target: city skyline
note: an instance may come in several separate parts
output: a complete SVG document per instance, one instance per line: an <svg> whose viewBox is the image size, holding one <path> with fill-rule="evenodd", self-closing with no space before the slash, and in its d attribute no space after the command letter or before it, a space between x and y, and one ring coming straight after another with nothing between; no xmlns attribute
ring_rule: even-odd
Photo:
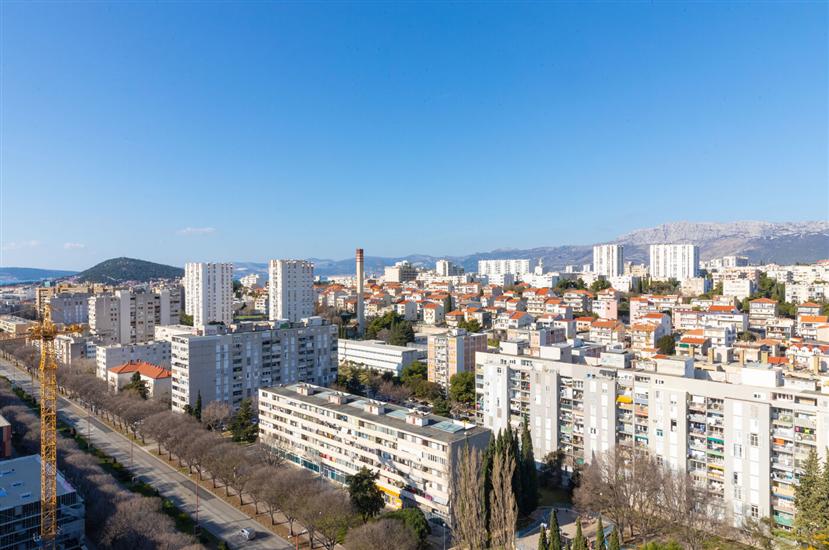
<svg viewBox="0 0 829 550"><path fill-rule="evenodd" d="M392 257L415 253L454 256L485 249L607 242L630 230L680 220L827 220L827 90L825 4L520 5L508 10L498 5L340 6L285 5L203 6L197 12L182 5L6 4L2 4L2 77L0 109L0 266L83 269L110 257L131 256L180 266L187 260L261 261L270 257L346 258L358 241L374 256ZM487 220L500 214L505 194L524 210L520 223L507 232ZM52 200L38 200L39 223L32 225L33 193ZM464 216L452 216L444 205L454 204Z"/></svg>

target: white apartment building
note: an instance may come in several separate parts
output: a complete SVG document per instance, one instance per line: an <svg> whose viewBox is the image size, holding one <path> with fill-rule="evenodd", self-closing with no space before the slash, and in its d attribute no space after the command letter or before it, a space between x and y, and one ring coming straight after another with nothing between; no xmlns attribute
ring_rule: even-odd
<svg viewBox="0 0 829 550"><path fill-rule="evenodd" d="M510 274L519 279L524 275L532 274L536 265L536 261L529 259L495 259L491 260L478 260L478 274L481 276L496 277L506 274Z"/></svg>
<svg viewBox="0 0 829 550"><path fill-rule="evenodd" d="M280 320L287 320L293 322L298 322L305 318L313 316L314 312L313 279L313 263L303 260L280 259L269 261L269 319L273 321Z"/></svg>
<svg viewBox="0 0 829 550"><path fill-rule="evenodd" d="M290 461L341 483L364 467L379 474L377 484L389 506L396 508L416 506L428 517L438 517L451 524L450 494L453 473L461 450L468 445L483 451L489 442L490 431L474 425L314 386L304 384L285 387L264 388L259 390L259 428L261 441L275 440L280 447L287 447Z"/></svg>
<svg viewBox="0 0 829 550"><path fill-rule="evenodd" d="M406 261L401 261L394 264L394 266L388 266L384 268L384 281L387 283L400 283L410 281L414 281L417 277L417 269L413 265Z"/></svg>
<svg viewBox="0 0 829 550"><path fill-rule="evenodd" d="M185 275L183 281L185 292L185 312L193 318L193 326L203 326L212 323L223 323L228 326L232 321L232 289L233 265L229 263L215 263L189 262L185 265Z"/></svg>
<svg viewBox="0 0 829 550"><path fill-rule="evenodd" d="M786 530L792 526L794 485L805 458L812 449L823 455L829 440L829 392L814 380L784 377L781 370L764 364L728 365L721 371L697 377L692 358L656 359L649 370L617 368L608 363L595 366L503 353L478 353L476 371L478 423L494 431L528 421L537 457L561 449L565 455L565 465L583 464L595 454L620 446L647 450L670 466L690 472L696 480L708 488L713 502L721 502L725 515L737 527L747 518L771 517L777 526Z"/></svg>
<svg viewBox="0 0 829 550"><path fill-rule="evenodd" d="M110 369L130 362L146 362L169 370L171 363L171 345L169 341L159 340L135 344L98 345L95 349L96 375L103 380L107 380L107 374Z"/></svg>
<svg viewBox="0 0 829 550"><path fill-rule="evenodd" d="M604 244L593 246L593 271L597 274L607 277L615 277L624 275L624 263L623 246L616 244Z"/></svg>
<svg viewBox="0 0 829 550"><path fill-rule="evenodd" d="M463 268L446 259L436 260L436 269L435 269L437 277L451 277L461 275L463 274Z"/></svg>
<svg viewBox="0 0 829 550"><path fill-rule="evenodd" d="M349 363L382 372L390 372L396 376L400 375L403 368L415 361L418 360L420 352L415 348L391 345L379 340L353 340L339 339L338 344L338 358L339 364Z"/></svg>
<svg viewBox="0 0 829 550"><path fill-rule="evenodd" d="M49 304L51 320L56 323L69 324L84 324L88 322L89 308L89 300L92 294L88 292L59 292L50 296L47 300Z"/></svg>
<svg viewBox="0 0 829 550"><path fill-rule="evenodd" d="M737 298L738 300L742 300L752 295L755 290L755 285L753 281L747 278L745 279L730 279L722 281L723 287L722 295L724 296Z"/></svg>
<svg viewBox="0 0 829 550"><path fill-rule="evenodd" d="M125 344L146 342L153 339L156 326L174 325L179 323L178 305L180 301L177 289L164 289L157 292L138 289L134 290L117 290L113 293L100 293L89 297L88 314L90 330L95 337L105 344Z"/></svg>
<svg viewBox="0 0 829 550"><path fill-rule="evenodd" d="M328 385L337 378L337 326L325 323L320 317L310 317L299 323L262 323L241 325L231 330L223 328L210 335L186 334L171 334L172 410L182 413L186 405L194 406L199 392L204 403L221 401L236 409L243 399L255 397L258 388L273 385L305 382Z"/></svg>
<svg viewBox="0 0 829 550"><path fill-rule="evenodd" d="M650 246L650 264L649 268L650 276L655 280L662 280L675 279L681 282L687 279L697 277L699 272L699 247L692 244L655 244Z"/></svg>
<svg viewBox="0 0 829 550"><path fill-rule="evenodd" d="M429 335L427 356L428 364L428 380L439 384L445 388L449 387L451 377L460 372L474 371L475 353L487 350L487 335L482 333L469 333L465 330L456 328L442 334L435 334Z"/></svg>
<svg viewBox="0 0 829 550"><path fill-rule="evenodd" d="M15 336L23 336L27 334L30 328L33 328L37 322L14 315L0 315L0 331Z"/></svg>

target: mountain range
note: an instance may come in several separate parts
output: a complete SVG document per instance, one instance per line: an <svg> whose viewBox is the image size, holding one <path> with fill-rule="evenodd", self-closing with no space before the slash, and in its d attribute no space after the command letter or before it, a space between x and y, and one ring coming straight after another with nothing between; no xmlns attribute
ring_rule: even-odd
<svg viewBox="0 0 829 550"><path fill-rule="evenodd" d="M754 263L772 263L787 264L820 260L829 258L829 221L775 223L754 221L723 223L676 222L627 233L610 242L624 245L624 259L638 263L648 263L648 245L658 243L693 243L699 245L702 260L734 254L745 255ZM592 244L551 246L526 249L499 249L460 256L436 256L417 254L395 257L365 256L365 266L367 274L381 274L385 267L404 260L419 266L433 267L437 259L448 259L470 271L477 271L477 262L482 259L521 258L541 259L547 268L555 270L563 269L567 265L580 265L592 263ZM0 284L35 281L73 276L82 281L113 283L128 281L144 282L152 279L182 277L182 268L124 257L107 260L80 273L65 271L24 268L0 268ZM315 274L326 276L350 274L356 270L354 257L340 260L309 258L315 265ZM234 262L235 278L258 272L267 278L267 262Z"/></svg>
<svg viewBox="0 0 829 550"><path fill-rule="evenodd" d="M627 233L610 242L624 245L624 259L638 263L648 263L649 244L666 243L693 243L699 245L702 260L734 254L747 256L751 262L788 264L829 258L829 221L775 223L755 221L742 222L714 223L675 222ZM518 249L499 249L460 256L435 256L420 254L396 257L365 256L365 269L368 274L380 274L385 267L404 260L416 265L433 267L437 259L448 259L470 271L475 271L479 260L505 258L530 258L543 260L545 266L553 270L562 269L567 265L582 265L592 262L592 244L586 245L566 245ZM355 272L355 258L339 260L309 258L315 265L315 274L325 276L348 274ZM267 277L267 262L234 262L237 277L250 273L259 273Z"/></svg>

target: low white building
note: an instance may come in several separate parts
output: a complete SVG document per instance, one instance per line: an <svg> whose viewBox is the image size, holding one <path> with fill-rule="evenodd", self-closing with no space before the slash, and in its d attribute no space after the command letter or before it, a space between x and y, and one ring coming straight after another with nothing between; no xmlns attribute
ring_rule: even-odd
<svg viewBox="0 0 829 550"><path fill-rule="evenodd" d="M109 369L132 362L144 362L170 369L171 363L171 346L170 341L158 340L137 344L98 345L95 352L96 370L97 376L103 380L107 380Z"/></svg>
<svg viewBox="0 0 829 550"><path fill-rule="evenodd" d="M135 361L111 368L107 372L107 382L110 390L116 393L131 382L133 376L137 372L147 388L149 397L159 399L169 398L171 394L171 370L142 361Z"/></svg>
<svg viewBox="0 0 829 550"><path fill-rule="evenodd" d="M288 461L319 473L322 477L344 483L346 478L364 467L379 474L376 483L388 505L395 508L416 506L428 515L436 515L451 524L450 496L453 472L461 450L467 445L482 451L490 440L490 431L474 425L314 386L304 384L285 387L264 388L259 390L259 430L262 441L273 441L286 451Z"/></svg>
<svg viewBox="0 0 829 550"><path fill-rule="evenodd" d="M338 358L339 364L350 363L382 372L390 372L395 375L399 376L403 368L417 360L420 353L417 349L403 346L390 345L380 340L349 340L339 339L338 344Z"/></svg>

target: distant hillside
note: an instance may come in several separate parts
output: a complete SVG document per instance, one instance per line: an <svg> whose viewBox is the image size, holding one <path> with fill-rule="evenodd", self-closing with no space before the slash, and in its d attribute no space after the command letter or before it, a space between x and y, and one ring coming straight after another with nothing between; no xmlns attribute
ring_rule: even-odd
<svg viewBox="0 0 829 550"><path fill-rule="evenodd" d="M79 281L105 283L119 283L129 281L145 282L155 279L165 279L182 277L184 273L183 269L176 267L130 258L121 257L104 261L76 275Z"/></svg>
<svg viewBox="0 0 829 550"><path fill-rule="evenodd" d="M78 272L72 271L30 268L12 267L2 267L0 270L0 285L15 284L15 283L34 282L65 277L73 275Z"/></svg>
<svg viewBox="0 0 829 550"><path fill-rule="evenodd" d="M726 223L706 223L678 222L635 231L622 236L613 241L624 245L625 259L638 263L648 263L648 245L660 243L694 243L699 245L702 260L733 254L747 255L753 263L781 263L811 262L829 258L829 221L778 223L747 221ZM468 271L477 271L477 261L484 259L513 258L542 259L546 267L555 270L562 269L567 265L584 265L592 262L592 245L561 245L524 249L502 249L459 256L434 256L418 254L398 257L365 256L365 266L367 274L381 274L384 267L405 259L415 265L433 267L436 259L447 258L462 266ZM341 260L310 258L315 265L315 274L324 276L350 274L355 272L355 261L353 257ZM259 273L267 277L267 263L238 262L234 264L237 278L249 273Z"/></svg>

